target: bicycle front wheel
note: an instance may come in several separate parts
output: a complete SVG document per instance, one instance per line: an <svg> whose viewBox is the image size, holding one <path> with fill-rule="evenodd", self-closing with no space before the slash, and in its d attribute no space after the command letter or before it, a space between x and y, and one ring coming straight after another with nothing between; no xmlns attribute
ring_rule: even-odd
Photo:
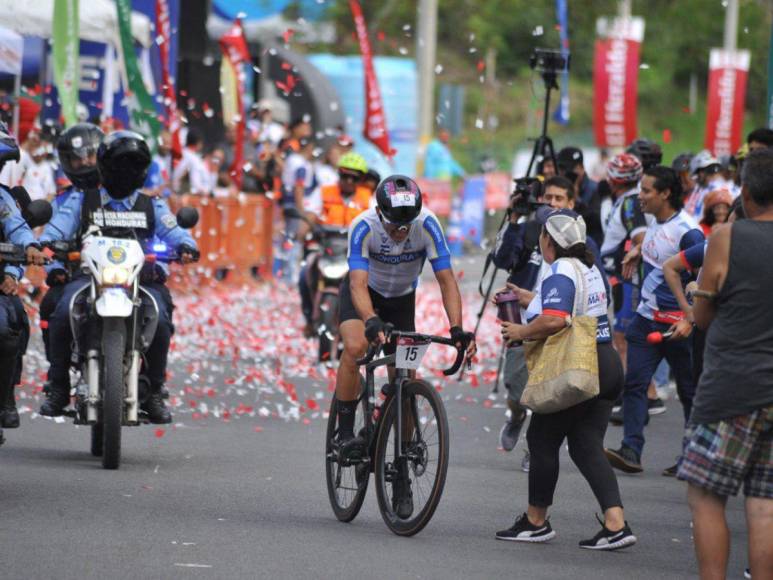
<svg viewBox="0 0 773 580"><path fill-rule="evenodd" d="M354 464L343 461L339 456L336 440L338 433L338 415L337 400L334 394L331 402L326 435L325 459L326 465L326 479L329 498L331 506L338 520L345 522L350 522L356 517L362 506L366 494L370 472L370 464L367 459ZM355 434L359 431L365 423L363 417L366 410L366 406L363 400L355 424Z"/></svg>
<svg viewBox="0 0 773 580"><path fill-rule="evenodd" d="M391 398L387 405L379 431L374 460L376 488L379 508L386 525L397 535L410 536L419 532L429 523L441 498L446 478L448 463L449 431L446 413L440 397L431 385L421 380L412 380L404 384L402 391L402 443L399 452L396 445L397 427L397 406L395 398Z"/></svg>

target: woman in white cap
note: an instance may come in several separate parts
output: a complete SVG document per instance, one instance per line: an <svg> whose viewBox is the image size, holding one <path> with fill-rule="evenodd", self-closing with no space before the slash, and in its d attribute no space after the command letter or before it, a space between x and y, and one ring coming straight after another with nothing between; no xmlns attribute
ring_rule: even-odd
<svg viewBox="0 0 773 580"><path fill-rule="evenodd" d="M505 340L544 339L564 329L571 319L575 295L578 290L578 273L582 273L588 301L578 306L577 315L595 316L597 320L597 345L600 391L598 396L564 410L549 414L534 414L526 434L532 461L529 476L529 503L527 511L517 518L513 527L496 533L496 539L529 542L544 542L556 537L547 516L558 480L560 447L564 440L568 440L570 456L588 482L604 513L601 530L593 538L579 542L581 548L600 550L620 549L634 544L637 540L625 520L616 477L604 453L603 440L612 407L624 384L623 370L619 356L612 346L607 310L608 301L602 274L594 264L594 259L586 245L586 226L584 220L571 210L557 210L548 217L540 238L540 247L545 261L551 268L527 309L527 325L502 322L502 333Z"/></svg>

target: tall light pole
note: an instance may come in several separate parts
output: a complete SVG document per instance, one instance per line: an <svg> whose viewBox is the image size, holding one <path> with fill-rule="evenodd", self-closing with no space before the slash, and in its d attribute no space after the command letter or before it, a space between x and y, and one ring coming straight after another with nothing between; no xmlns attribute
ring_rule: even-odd
<svg viewBox="0 0 773 580"><path fill-rule="evenodd" d="M727 0L727 4L724 31L724 50L734 52L737 48L737 35L739 12L739 5L738 0Z"/></svg>
<svg viewBox="0 0 773 580"><path fill-rule="evenodd" d="M419 109L418 113L419 147L417 163L417 169L421 170L423 166L423 157L426 146L432 138L434 119L434 81L436 57L438 0L420 0L418 7L418 30L416 51L418 74Z"/></svg>

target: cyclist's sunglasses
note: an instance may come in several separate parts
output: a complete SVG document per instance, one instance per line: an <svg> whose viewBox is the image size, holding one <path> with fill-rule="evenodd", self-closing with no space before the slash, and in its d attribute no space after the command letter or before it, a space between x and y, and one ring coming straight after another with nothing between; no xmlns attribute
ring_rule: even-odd
<svg viewBox="0 0 773 580"><path fill-rule="evenodd" d="M380 211L378 213L380 220L386 229L399 232L409 232L412 222L407 224L399 224L391 222L382 215ZM391 226L387 229L386 226Z"/></svg>

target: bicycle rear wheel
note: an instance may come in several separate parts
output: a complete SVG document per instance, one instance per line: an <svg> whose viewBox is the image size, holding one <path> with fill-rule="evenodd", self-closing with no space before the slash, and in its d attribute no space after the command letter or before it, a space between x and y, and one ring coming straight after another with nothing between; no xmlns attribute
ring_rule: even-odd
<svg viewBox="0 0 773 580"><path fill-rule="evenodd" d="M397 410L395 398L391 398L383 416L374 455L376 490L380 512L387 526L397 535L410 536L419 532L429 523L441 498L446 478L448 463L449 431L446 413L441 399L433 387L423 380L413 380L404 384L402 391L403 410L402 415L403 428L402 447L404 459L400 459L396 454ZM402 517L398 515L396 488L402 488L398 493L404 500L407 489L411 498L412 508L409 515Z"/></svg>
<svg viewBox="0 0 773 580"><path fill-rule="evenodd" d="M338 417L337 400L334 394L331 404L326 434L325 455L327 488L331 506L337 519L343 522L350 522L356 517L362 506L367 490L371 465L369 461L350 464L345 464L339 459L336 441L338 433ZM355 424L355 434L364 426L364 415L366 411L366 406L363 398Z"/></svg>

